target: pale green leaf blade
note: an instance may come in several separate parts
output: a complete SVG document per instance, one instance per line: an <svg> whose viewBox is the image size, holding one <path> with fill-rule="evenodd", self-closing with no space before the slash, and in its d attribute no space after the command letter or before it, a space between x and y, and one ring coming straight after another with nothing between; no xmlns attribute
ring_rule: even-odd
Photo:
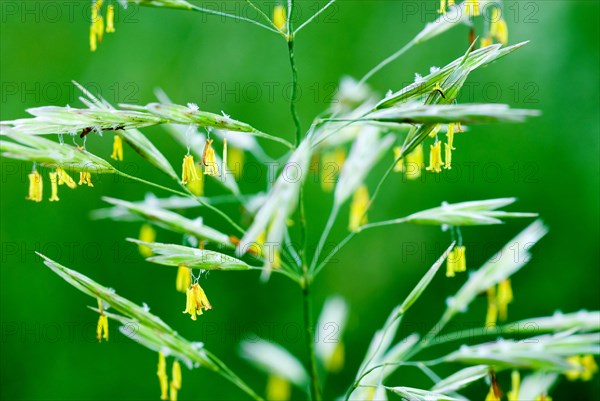
<svg viewBox="0 0 600 401"><path fill-rule="evenodd" d="M248 264L231 256L214 251L189 247L180 245L141 241L136 239L128 238L128 241L150 248L158 256L152 256L145 259L149 262L169 266L175 266L184 265L189 268L207 270L247 270L251 268Z"/></svg>
<svg viewBox="0 0 600 401"><path fill-rule="evenodd" d="M431 267L413 289L401 305L399 310L399 314L404 314L419 298L431 282L439 269L448 256L455 244L454 241Z"/></svg>
<svg viewBox="0 0 600 401"><path fill-rule="evenodd" d="M268 374L282 377L294 384L302 389L306 389L309 382L309 377L301 362L287 350L278 344L261 339L251 341L247 340L240 343L240 354L250 363Z"/></svg>
<svg viewBox="0 0 600 401"><path fill-rule="evenodd" d="M171 211L157 207L143 206L130 202L113 198L103 197L104 201L117 206L121 206L134 213L139 215L152 222L166 229L181 233L188 234L217 243L229 248L233 248L234 246L229 236L203 224L201 221L188 219L181 215Z"/></svg>
<svg viewBox="0 0 600 401"><path fill-rule="evenodd" d="M432 387L432 391L443 393L450 393L461 389L487 376L489 373L490 368L486 365L478 365L465 368L457 372L437 383Z"/></svg>

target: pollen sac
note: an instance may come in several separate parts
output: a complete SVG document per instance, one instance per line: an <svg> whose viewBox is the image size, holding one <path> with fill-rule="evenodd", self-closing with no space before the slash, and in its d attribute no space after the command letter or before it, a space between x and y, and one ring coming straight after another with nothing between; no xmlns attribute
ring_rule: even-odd
<svg viewBox="0 0 600 401"><path fill-rule="evenodd" d="M58 196L58 174L55 172L50 172L49 175L50 180L51 184L51 196L49 199L51 202L60 200Z"/></svg>
<svg viewBox="0 0 600 401"><path fill-rule="evenodd" d="M183 293L187 292L191 285L191 270L184 265L180 265L178 268L176 280L176 290Z"/></svg>
<svg viewBox="0 0 600 401"><path fill-rule="evenodd" d="M204 174L212 176L219 176L219 169L217 164L214 150L212 147L213 139L207 139L203 153L202 162L204 169Z"/></svg>
<svg viewBox="0 0 600 401"><path fill-rule="evenodd" d="M66 185L71 189L75 189L77 186L76 182L73 179L65 170L59 167L56 168L56 172L58 175L58 185Z"/></svg>
<svg viewBox="0 0 600 401"><path fill-rule="evenodd" d="M113 150L111 156L111 158L115 160L122 161L123 159L123 148L122 139L119 135L115 135L114 137L113 146Z"/></svg>
<svg viewBox="0 0 600 401"><path fill-rule="evenodd" d="M28 195L25 199L37 202L42 202L43 187L43 183L42 176L35 169L32 173L28 174L29 182L29 188Z"/></svg>
<svg viewBox="0 0 600 401"><path fill-rule="evenodd" d="M444 164L442 160L441 151L441 141L436 141L434 145L430 145L430 161L429 166L425 169L436 173L440 173Z"/></svg>
<svg viewBox="0 0 600 401"><path fill-rule="evenodd" d="M94 186L91 180L91 173L88 171L81 171L80 174L80 178L78 184L80 186L85 184L86 185L90 187L92 187Z"/></svg>
<svg viewBox="0 0 600 401"><path fill-rule="evenodd" d="M181 180L184 185L190 183L200 180L200 178L195 167L194 160L192 155L186 155L183 160L182 169L182 178Z"/></svg>
<svg viewBox="0 0 600 401"><path fill-rule="evenodd" d="M108 323L108 318L105 314L101 313L97 324L97 329L96 333L97 335L97 339L100 343L103 338L107 342L109 338Z"/></svg>
<svg viewBox="0 0 600 401"><path fill-rule="evenodd" d="M350 208L349 230L353 232L358 231L361 225L366 224L368 219L366 214L367 210L370 200L368 190L366 186L362 184L356 191L353 196L352 202Z"/></svg>
<svg viewBox="0 0 600 401"><path fill-rule="evenodd" d="M202 309L206 310L213 309L207 298L205 293L199 284L195 283L187 290L186 295L186 308L182 313L187 313L191 315L191 320L196 320L198 315L202 315L203 313Z"/></svg>

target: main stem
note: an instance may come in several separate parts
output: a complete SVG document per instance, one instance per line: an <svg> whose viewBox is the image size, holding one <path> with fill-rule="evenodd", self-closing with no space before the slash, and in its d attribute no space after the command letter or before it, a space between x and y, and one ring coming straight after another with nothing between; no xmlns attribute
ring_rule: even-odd
<svg viewBox="0 0 600 401"><path fill-rule="evenodd" d="M301 127L299 118L297 112L296 105L298 93L298 77L296 65L295 61L294 48L294 33L290 32L288 35L288 51L290 64L292 75L292 91L290 103L290 109L296 130L295 132L296 146L298 146L301 140Z"/></svg>
<svg viewBox="0 0 600 401"><path fill-rule="evenodd" d="M318 401L322 400L318 375L314 341L314 332L311 296L310 292L311 276L308 269L306 257L306 222L304 202L304 192L301 186L299 197L299 219L301 234L301 247L300 254L302 266L302 278L301 285L306 344L309 357L309 368L311 379L310 394L312 400ZM288 32L287 38L289 59L292 75L292 91L290 103L290 110L295 127L295 138L296 146L298 146L302 140L301 127L296 107L298 92L298 75L295 61L294 46L294 32L292 24L293 13L294 7L293 0L289 1L289 11L287 28ZM302 172L303 175L308 172Z"/></svg>
<svg viewBox="0 0 600 401"><path fill-rule="evenodd" d="M312 400L318 401L322 400L317 369L317 365L314 342L315 337L314 333L311 296L310 291L310 278L306 264L303 262L303 276L304 278L302 282L303 309L306 343L309 355L309 360L311 380L311 386L310 391Z"/></svg>

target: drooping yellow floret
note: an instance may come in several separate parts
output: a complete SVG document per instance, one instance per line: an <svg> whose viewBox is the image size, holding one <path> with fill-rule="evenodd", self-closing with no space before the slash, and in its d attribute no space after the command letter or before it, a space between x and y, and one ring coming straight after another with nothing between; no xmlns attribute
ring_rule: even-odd
<svg viewBox="0 0 600 401"><path fill-rule="evenodd" d="M491 37L484 37L482 38L481 39L481 43L480 47L482 48L487 47L493 44L493 41Z"/></svg>
<svg viewBox="0 0 600 401"><path fill-rule="evenodd" d="M98 4L98 2L93 2L91 6L91 21L89 35L89 40L90 50L94 53L97 49L97 43L98 39L97 34L97 26L96 22L99 16L99 9L101 5Z"/></svg>
<svg viewBox="0 0 600 401"><path fill-rule="evenodd" d="M481 15L480 14L479 0L465 0L465 13L472 17Z"/></svg>
<svg viewBox="0 0 600 401"><path fill-rule="evenodd" d="M105 314L101 314L98 321L97 326L97 330L96 332L98 341L101 342L102 339L108 341L109 337L108 326L108 318Z"/></svg>
<svg viewBox="0 0 600 401"><path fill-rule="evenodd" d="M202 163L204 167L204 174L212 176L219 176L219 168L216 159L214 150L212 146L213 140L211 139L207 139L204 149L202 159Z"/></svg>
<svg viewBox="0 0 600 401"><path fill-rule="evenodd" d="M586 381L590 381L595 373L598 372L598 367L596 363L593 355L590 354L582 356L581 360L584 370L581 375L581 380Z"/></svg>
<svg viewBox="0 0 600 401"><path fill-rule="evenodd" d="M229 146L229 150L227 163L228 169L233 173L234 177L238 180L242 177L243 167L245 155L242 149L234 147Z"/></svg>
<svg viewBox="0 0 600 401"><path fill-rule="evenodd" d="M446 136L447 134L447 144L450 146L451 150L455 150L455 148L453 145L454 137L455 133L455 129L456 127L454 123L450 123L449 125L448 123L447 131Z"/></svg>
<svg viewBox="0 0 600 401"><path fill-rule="evenodd" d="M111 156L112 159L122 161L123 159L123 147L122 138L117 134L114 135L113 146L113 150Z"/></svg>
<svg viewBox="0 0 600 401"><path fill-rule="evenodd" d="M511 389L507 394L508 401L519 401L520 383L520 374L518 370L513 370L511 373Z"/></svg>
<svg viewBox="0 0 600 401"><path fill-rule="evenodd" d="M177 390L180 390L182 385L181 367L179 361L175 361L173 362L172 371L172 382Z"/></svg>
<svg viewBox="0 0 600 401"><path fill-rule="evenodd" d="M73 179L65 170L59 167L56 167L56 172L58 176L58 185L63 185L63 184L67 185L70 189L75 189L77 186L76 182Z"/></svg>
<svg viewBox="0 0 600 401"><path fill-rule="evenodd" d="M91 180L91 173L88 171L81 171L80 174L80 178L78 184L79 185L89 185L87 186L92 187L94 186Z"/></svg>
<svg viewBox="0 0 600 401"><path fill-rule="evenodd" d="M102 301L99 297L97 300L99 313L100 313L96 331L97 339L100 343L102 339L109 341L108 318L104 313L103 305Z"/></svg>
<svg viewBox="0 0 600 401"><path fill-rule="evenodd" d="M486 327L491 326L496 326L498 314L496 294L496 290L495 285L487 289L487 300L488 304L486 316L486 324L485 322Z"/></svg>
<svg viewBox="0 0 600 401"><path fill-rule="evenodd" d="M32 173L28 174L29 184L29 188L28 195L25 199L30 200L37 202L42 202L43 187L43 183L42 176L36 171L38 170L33 170Z"/></svg>
<svg viewBox="0 0 600 401"><path fill-rule="evenodd" d="M466 271L466 247L464 246L456 246L454 249L455 254L456 266L456 272L462 272Z"/></svg>
<svg viewBox="0 0 600 401"><path fill-rule="evenodd" d="M280 269L281 267L281 254L279 249L274 249L273 256L273 260L271 266L274 270Z"/></svg>
<svg viewBox="0 0 600 401"><path fill-rule="evenodd" d="M501 10L495 6L492 11L491 17L490 32L490 36L495 38L498 42L504 45L508 44L508 27L506 22L503 18L501 14Z"/></svg>
<svg viewBox="0 0 600 401"><path fill-rule="evenodd" d="M440 6L438 10L438 13L441 14L445 14L446 12L446 0L440 0Z"/></svg>
<svg viewBox="0 0 600 401"><path fill-rule="evenodd" d="M107 33L111 33L115 32L114 23L114 7L112 4L107 7L107 20L106 31Z"/></svg>
<svg viewBox="0 0 600 401"><path fill-rule="evenodd" d="M513 301L513 294L510 279L506 279L498 284L497 299L499 319L502 321L507 321L507 310L508 304Z"/></svg>
<svg viewBox="0 0 600 401"><path fill-rule="evenodd" d="M95 24L92 23L90 27L89 34L89 41L90 51L94 53L97 49L97 38L95 30Z"/></svg>
<svg viewBox="0 0 600 401"><path fill-rule="evenodd" d="M448 255L446 262L446 277L455 277L456 267L457 263L456 258L456 250L455 252L456 247L452 249L452 250Z"/></svg>
<svg viewBox="0 0 600 401"><path fill-rule="evenodd" d="M200 196L204 195L204 178L202 172L202 170L198 164L194 164L195 176L197 179L190 181L186 184L188 189L196 196Z"/></svg>
<svg viewBox="0 0 600 401"><path fill-rule="evenodd" d="M369 196L368 189L364 184L355 191L350 207L349 230L353 232L357 231L361 225L366 224L368 220L366 212L370 201Z"/></svg>
<svg viewBox="0 0 600 401"><path fill-rule="evenodd" d="M179 265L177 273L176 282L176 290L183 293L187 292L191 285L191 270L187 266L183 265Z"/></svg>
<svg viewBox="0 0 600 401"><path fill-rule="evenodd" d="M147 224L143 224L140 229L139 239L144 242L150 243L155 241L156 237L156 232L151 225ZM147 246L142 244L138 244L138 249L141 255L145 258L152 256L153 254L152 250Z"/></svg>
<svg viewBox="0 0 600 401"><path fill-rule="evenodd" d="M411 180L417 180L421 175L421 171L423 167L424 162L424 158L423 145L419 144L412 152L406 155L406 177Z"/></svg>
<svg viewBox="0 0 600 401"><path fill-rule="evenodd" d="M290 399L291 393L291 388L289 382L285 379L279 376L271 374L268 378L266 393L267 400L272 401L286 401Z"/></svg>
<svg viewBox="0 0 600 401"><path fill-rule="evenodd" d="M95 26L94 31L95 29L96 36L99 43L102 43L105 29L104 24L104 20L103 16L99 15L98 15L96 19L94 24Z"/></svg>
<svg viewBox="0 0 600 401"><path fill-rule="evenodd" d="M181 367L178 361L174 361L172 367L172 379L170 383L170 390L169 401L177 401L177 393L181 388L182 382L181 371Z"/></svg>
<svg viewBox="0 0 600 401"><path fill-rule="evenodd" d="M273 22L276 27L281 31L285 32L287 28L286 27L287 23L286 10L282 5L279 4L274 7L273 12Z"/></svg>
<svg viewBox="0 0 600 401"><path fill-rule="evenodd" d="M195 165L194 160L192 155L189 154L184 157L182 165L182 177L181 181L183 185L200 180Z"/></svg>
<svg viewBox="0 0 600 401"><path fill-rule="evenodd" d="M160 389L161 389L161 393L160 400L168 400L168 378L166 370L166 360L164 354L161 352L159 352L159 358L157 370L157 375L159 379Z"/></svg>
<svg viewBox="0 0 600 401"><path fill-rule="evenodd" d="M442 160L441 151L441 141L436 141L434 145L430 145L430 161L429 165L426 170L438 173L442 171L442 167L444 164Z"/></svg>
<svg viewBox="0 0 600 401"><path fill-rule="evenodd" d="M58 201L60 200L58 196L58 174L55 172L50 172L49 175L50 180L51 184L51 196L48 201Z"/></svg>
<svg viewBox="0 0 600 401"><path fill-rule="evenodd" d="M336 345L333 352L326 362L326 367L328 371L333 372L339 372L343 368L345 359L345 348L343 342L339 341Z"/></svg>
<svg viewBox="0 0 600 401"><path fill-rule="evenodd" d="M189 313L192 320L196 320L196 315L202 315L203 313L202 309L207 310L213 309L208 300L204 291L197 282L187 290L186 295L186 308L182 313Z"/></svg>
<svg viewBox="0 0 600 401"><path fill-rule="evenodd" d="M449 254L446 262L447 266L446 277L454 277L456 272L464 272L466 269L466 256L465 254L466 250L465 246L455 246Z"/></svg>
<svg viewBox="0 0 600 401"><path fill-rule="evenodd" d="M574 368L565 372L565 376L571 381L579 379L583 381L588 381L592 379L594 374L598 371L598 367L594 359L593 355L583 355L579 356L575 355L566 359L567 363L571 365Z"/></svg>
<svg viewBox="0 0 600 401"><path fill-rule="evenodd" d="M346 151L342 148L338 148L333 150L325 152L324 153L321 159L321 169L320 173L321 181L321 187L324 192L331 192L334 188L346 158Z"/></svg>
<svg viewBox="0 0 600 401"><path fill-rule="evenodd" d="M444 161L444 168L449 170L450 169L452 168L452 164L451 166L452 160L452 148L447 143L445 144L444 145L445 156Z"/></svg>
<svg viewBox="0 0 600 401"><path fill-rule="evenodd" d="M266 240L266 231L262 231L257 237L253 243L249 246L248 251L248 252L257 256L260 257L264 256L265 252L264 251L264 247ZM233 242L235 244L239 243L239 239L235 239L237 240Z"/></svg>
<svg viewBox="0 0 600 401"><path fill-rule="evenodd" d="M498 394L497 394L495 389L493 385L492 385L485 399L485 401L501 401L501 396Z"/></svg>

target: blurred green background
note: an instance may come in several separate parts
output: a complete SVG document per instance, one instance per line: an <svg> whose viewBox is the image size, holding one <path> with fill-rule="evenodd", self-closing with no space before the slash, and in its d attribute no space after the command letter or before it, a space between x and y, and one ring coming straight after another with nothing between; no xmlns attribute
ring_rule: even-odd
<svg viewBox="0 0 600 401"><path fill-rule="evenodd" d="M304 342L298 336L302 321L299 289L277 275L265 286L254 273L216 273L202 283L215 309L194 322L181 313L185 300L174 288L175 270L146 263L123 238L138 236L139 224L89 220L90 210L105 206L100 196L139 200L150 188L111 177L94 177L94 189L62 190L60 204L25 202L29 165L2 159L1 278L1 394L3 399L159 399L155 354L121 336L113 322L110 342L99 344L93 338L97 316L85 307L95 303L47 270L32 251L38 250L139 303L144 303L187 338L203 342L260 392L267 379L237 356L238 342L253 332L288 344L291 351L304 359ZM440 203L513 196L520 200L511 210L539 212L552 231L534 250L534 260L512 280L516 299L510 307L510 320L600 307L599 236L599 3L595 1L510 1L505 4L511 44L530 39L531 43L515 54L471 75L461 102L504 102L516 107L541 109L544 114L523 124L474 127L457 138L453 175L426 176L419 182L406 182L397 174L388 181L370 217L372 221L405 215ZM154 89L161 86L176 103L196 102L203 110L227 113L266 132L292 139L293 128L287 102L290 75L285 43L278 37L251 25L184 11L135 7L117 10L116 33L108 35L93 55L88 49L87 1L3 1L1 19L1 120L26 117L25 108L51 104L81 106L70 80L76 80L113 103L152 103ZM328 294L340 294L350 302L350 316L344 340L348 359L342 372L327 378L325 394L328 400L342 393L350 383L373 334L450 241L447 234L427 226L398 226L372 230L353 240L318 279L314 287L316 314ZM297 56L301 93L299 112L304 127L327 106L341 75L359 77L409 40L435 15L437 1L342 1L297 36ZM430 66L442 66L465 52L468 28L460 27L415 48L371 79L372 87L380 93L412 83L415 73L427 74ZM471 268L476 268L529 223L516 219L503 226L462 229ZM465 280L465 275L451 280L440 275L406 318L407 329L425 330L437 320L446 300ZM243 393L206 370L185 371L180 399L243 399ZM308 183L309 242L314 246L330 207L332 197L321 193L317 182ZM600 398L599 379L588 382L561 382L553 395L555 400ZM184 151L159 128L144 130L178 170ZM126 171L162 182L167 182L127 148L122 166ZM428 378L404 368L389 383L427 388ZM481 297L456 323L484 323L486 301ZM88 147L106 158L110 152L112 135L88 139ZM242 1L204 2L230 12L250 13ZM298 3L304 18L325 2L304 1ZM336 241L346 235L346 210L331 236ZM466 392L475 399L483 399L488 389L480 382ZM158 230L158 241L178 243L181 236ZM264 186L260 183L241 183L243 190L253 194ZM206 222L225 229L220 219L203 214ZM283 149L265 142L268 153L278 156ZM223 191L213 183L205 188L208 195ZM371 187L391 155L369 179ZM260 2L267 10L274 2ZM508 376L500 376L507 389Z"/></svg>

